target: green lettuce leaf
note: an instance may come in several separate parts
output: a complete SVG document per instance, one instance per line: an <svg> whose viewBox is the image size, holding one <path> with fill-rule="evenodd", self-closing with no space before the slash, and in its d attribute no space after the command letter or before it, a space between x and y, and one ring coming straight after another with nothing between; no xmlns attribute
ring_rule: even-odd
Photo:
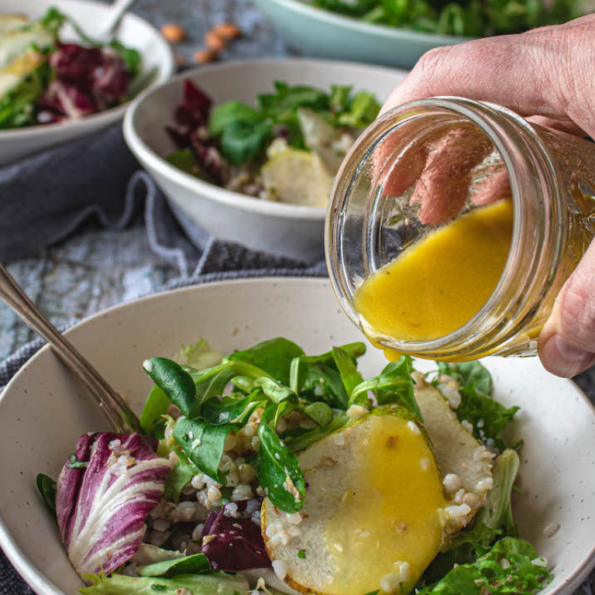
<svg viewBox="0 0 595 595"><path fill-rule="evenodd" d="M137 567L137 574L142 577L162 577L169 578L177 575L200 574L207 574L211 572L211 567L207 557L203 554L196 554L194 555L162 561L143 566Z"/></svg>
<svg viewBox="0 0 595 595"><path fill-rule="evenodd" d="M251 592L247 579L240 574L213 573L208 575L179 575L174 578L140 577L131 577L119 574L115 574L110 577L103 575L83 574L83 579L92 585L78 590L84 595L179 595L188 591L191 595L247 595Z"/></svg>

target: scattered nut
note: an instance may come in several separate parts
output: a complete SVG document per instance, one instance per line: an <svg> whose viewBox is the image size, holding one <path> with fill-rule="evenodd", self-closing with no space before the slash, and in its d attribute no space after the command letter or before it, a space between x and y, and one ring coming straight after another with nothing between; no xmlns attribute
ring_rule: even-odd
<svg viewBox="0 0 595 595"><path fill-rule="evenodd" d="M212 31L225 40L229 40L234 39L240 37L242 33L240 29L236 24L232 23L222 23L214 27Z"/></svg>
<svg viewBox="0 0 595 595"><path fill-rule="evenodd" d="M174 59L176 66L181 67L185 65L185 61L184 57L178 54L175 54Z"/></svg>
<svg viewBox="0 0 595 595"><path fill-rule="evenodd" d="M216 34L214 31L210 31L210 32L206 34L204 38L204 42L207 48L214 51L218 52L224 49L226 45L225 39Z"/></svg>
<svg viewBox="0 0 595 595"><path fill-rule="evenodd" d="M216 59L217 53L211 50L198 50L194 55L194 62L200 64L209 63Z"/></svg>
<svg viewBox="0 0 595 595"><path fill-rule="evenodd" d="M186 35L185 31L182 27L178 25L173 23L169 23L162 26L160 31L166 40L172 43L178 43L185 39Z"/></svg>

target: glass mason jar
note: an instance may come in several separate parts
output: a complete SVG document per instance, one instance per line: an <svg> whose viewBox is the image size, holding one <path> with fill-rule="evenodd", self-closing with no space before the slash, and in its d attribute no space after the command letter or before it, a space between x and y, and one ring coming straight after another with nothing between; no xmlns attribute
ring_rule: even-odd
<svg viewBox="0 0 595 595"><path fill-rule="evenodd" d="M348 154L335 181L326 223L326 254L332 285L345 312L376 346L421 357L450 361L465 361L489 355L534 355L537 350L537 338L552 309L555 297L588 247L595 233L595 143L533 125L509 110L496 105L457 98L433 98L405 104L387 113L366 130ZM513 209L512 240L509 254L498 284L481 309L461 327L446 335L418 342L402 341L373 329L356 311L353 300L357 288L374 273L407 250L437 225L420 220L419 209L412 205L412 187L397 194L390 190L392 176L402 174L403 162L410 164L431 144L453 131L463 137L464 154L472 154L479 144L489 144L488 155L469 172L469 191L460 215L480 206L474 202L474 193L486 180L507 172Z"/></svg>

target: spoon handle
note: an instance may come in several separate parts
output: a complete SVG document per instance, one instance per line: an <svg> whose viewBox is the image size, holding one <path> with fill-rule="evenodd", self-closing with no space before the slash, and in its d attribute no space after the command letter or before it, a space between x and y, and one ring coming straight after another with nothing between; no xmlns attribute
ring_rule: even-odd
<svg viewBox="0 0 595 595"><path fill-rule="evenodd" d="M105 380L64 336L43 316L2 264L0 264L0 300L4 301L26 324L44 338L52 347L55 352L83 384L100 406L104 414L119 433L129 433L138 430L139 426L138 420L133 412L117 392L113 390Z"/></svg>
<svg viewBox="0 0 595 595"><path fill-rule="evenodd" d="M109 10L106 20L101 25L99 29L99 38L109 40L113 37L114 32L124 15L137 0L115 0Z"/></svg>

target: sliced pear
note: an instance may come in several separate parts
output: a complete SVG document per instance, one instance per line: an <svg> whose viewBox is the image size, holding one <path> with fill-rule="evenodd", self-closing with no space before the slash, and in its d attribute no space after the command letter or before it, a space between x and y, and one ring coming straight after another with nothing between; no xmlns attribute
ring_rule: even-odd
<svg viewBox="0 0 595 595"><path fill-rule="evenodd" d="M21 29L25 26L30 22L28 18L24 15L18 14L4 14L0 16L0 37L17 31Z"/></svg>
<svg viewBox="0 0 595 595"><path fill-rule="evenodd" d="M434 449L442 478L452 476L445 481L446 492L452 496L462 488L466 494L475 495L466 499L475 512L493 485L491 471L493 456L486 448L473 437L471 433L460 424L457 417L446 400L437 388L427 383L415 389L415 397L424 418L424 425Z"/></svg>
<svg viewBox="0 0 595 595"><path fill-rule="evenodd" d="M299 108L297 112L301 130L305 139L306 146L320 157L328 171L334 174L338 171L347 151L337 150L337 146L341 145L341 138L345 134L344 130L335 128L330 124L319 114L309 109L303 108Z"/></svg>
<svg viewBox="0 0 595 595"><path fill-rule="evenodd" d="M289 204L317 207L326 207L329 200L333 182L333 178L326 170L319 157L306 151L292 149L288 149L276 155L266 162L261 171L263 182L268 199Z"/></svg>
<svg viewBox="0 0 595 595"><path fill-rule="evenodd" d="M38 67L44 62L44 58L42 54L36 51L31 50L17 58L7 67L0 71L0 100L13 90L22 82Z"/></svg>
<svg viewBox="0 0 595 595"><path fill-rule="evenodd" d="M297 516L280 512L265 498L262 515L264 540L275 569L289 586L302 593L332 595L361 595L379 590L388 593L408 593L414 586L421 574L438 553L442 537L441 511L446 505L436 460L422 429L403 408L388 406L377 409L354 424L319 441L298 455L307 485L304 508Z"/></svg>
<svg viewBox="0 0 595 595"><path fill-rule="evenodd" d="M55 36L49 32L39 23L36 23L32 26L24 30L20 30L0 37L0 69L3 69L10 65L13 61L27 52L32 46L39 50L44 50L55 42Z"/></svg>

